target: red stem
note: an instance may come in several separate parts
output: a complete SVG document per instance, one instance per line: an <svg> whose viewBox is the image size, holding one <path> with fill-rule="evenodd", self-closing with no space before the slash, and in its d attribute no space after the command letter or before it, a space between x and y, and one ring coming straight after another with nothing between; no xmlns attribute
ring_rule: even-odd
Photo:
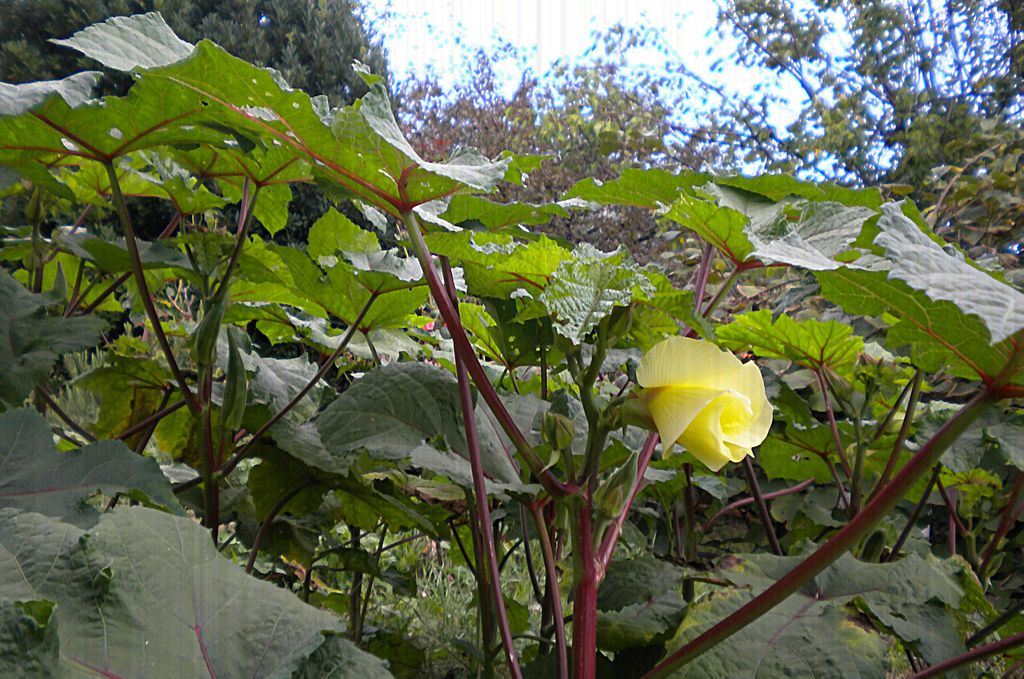
<svg viewBox="0 0 1024 679"><path fill-rule="evenodd" d="M923 679L927 677L939 676L952 669L968 663L973 662L1019 645L1024 644L1024 631L1020 633L986 645L977 647L964 653L932 666L918 673L913 675L911 679Z"/></svg>
<svg viewBox="0 0 1024 679"><path fill-rule="evenodd" d="M720 510L704 523L702 533L708 533L712 524L722 516L729 512L749 504L753 504L756 500L752 497L748 497L734 502L727 505ZM767 493L762 496L765 500L772 499L799 492L813 484L814 480L812 477L794 486L777 491Z"/></svg>
<svg viewBox="0 0 1024 679"><path fill-rule="evenodd" d="M133 276L139 289L141 300L151 325L171 370L190 409L195 414L200 414L202 407L192 391L176 360L172 349L163 330L159 316L146 282L138 247L130 217L120 186L116 171L111 161L105 163L113 199L124 232L126 247L130 256Z"/></svg>
<svg viewBox="0 0 1024 679"><path fill-rule="evenodd" d="M750 487L753 499L757 505L759 514L773 552L777 556L783 556L784 553L779 543L769 511L764 497L761 492L754 468L749 456L744 458L743 463L744 468Z"/></svg>
<svg viewBox="0 0 1024 679"><path fill-rule="evenodd" d="M834 413L822 370L819 368L814 371L826 408L829 423L832 434L835 447L845 474L848 480L851 478L851 470L847 461L844 448L842 442L838 429ZM855 514L855 509L852 510Z"/></svg>
<svg viewBox="0 0 1024 679"><path fill-rule="evenodd" d="M251 546L250 553L245 569L247 573L251 574L256 560L259 549L269 528L276 517L292 499L302 491L309 487L318 483L316 480L308 480L283 496L274 506L270 511L261 524Z"/></svg>
<svg viewBox="0 0 1024 679"><path fill-rule="evenodd" d="M186 400L181 400L171 405L163 408L154 413L126 430L115 437L118 440L124 440L135 434L145 430L150 426L184 406L186 405Z"/></svg>
<svg viewBox="0 0 1024 679"><path fill-rule="evenodd" d="M402 215L431 294L451 335L456 352L463 356L469 375L506 433L527 462L539 481L552 496L563 497L578 493L579 488L573 484L566 484L552 474L536 454L508 412L476 357L474 350L458 317L458 313L437 274L431 254L423 238L416 216L409 210Z"/></svg>
<svg viewBox="0 0 1024 679"><path fill-rule="evenodd" d="M573 611L572 662L574 679L593 679L596 674L596 637L598 566L593 547L592 509L591 502L582 499L578 504L577 517L577 524L574 531L574 558L578 565L578 581L574 592Z"/></svg>
<svg viewBox="0 0 1024 679"><path fill-rule="evenodd" d="M648 437L642 449L637 465L637 473L635 483L628 500L624 505L619 515L605 534L597 554L597 567L599 580L603 578L609 564L622 529L637 495L644 483L644 475L652 457L659 440L659 434L653 431Z"/></svg>
<svg viewBox="0 0 1024 679"><path fill-rule="evenodd" d="M909 434L910 427L913 420L917 402L919 398L922 381L922 374L919 369L913 378L912 387L905 410L904 419L888 460L881 476L876 484L871 496L872 499L886 484L894 471L905 442Z"/></svg>
<svg viewBox="0 0 1024 679"><path fill-rule="evenodd" d="M468 452L479 518L479 525L484 549L500 635L511 675L517 679L521 679L522 675L512 637L510 625L501 587L501 578L489 508L485 477L480 454L472 392L463 354L456 350L455 359L460 399L466 434ZM453 304L457 304L457 293L451 268L446 258L442 262L447 291Z"/></svg>
<svg viewBox="0 0 1024 679"><path fill-rule="evenodd" d="M539 507L534 501L527 505L535 523L542 550L547 582L547 589L550 594L558 664L558 679L569 679L569 673L567 643L565 632L565 624L555 556L553 547L545 520Z"/></svg>

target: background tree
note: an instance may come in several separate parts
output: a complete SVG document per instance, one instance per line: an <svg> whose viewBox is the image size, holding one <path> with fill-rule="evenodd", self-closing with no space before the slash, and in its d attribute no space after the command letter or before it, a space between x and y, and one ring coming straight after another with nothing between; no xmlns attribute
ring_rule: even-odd
<svg viewBox="0 0 1024 679"><path fill-rule="evenodd" d="M278 69L290 85L313 94L325 94L333 107L350 104L367 90L351 64L357 59L376 73L388 79L386 57L381 41L365 23L358 0L298 0L286 2L236 0L12 0L4 4L4 20L0 25L0 81L16 83L60 78L81 70L96 70L98 64L69 49L49 43L50 38L64 38L85 27L112 17L158 10L178 36L192 43L208 38L235 55L254 64ZM311 186L293 186L294 203L287 227L276 235L279 241L304 241L310 226L332 203ZM124 74L109 73L100 83L98 94L124 93L130 81ZM152 236L161 230L170 216L141 214L142 234Z"/></svg>
<svg viewBox="0 0 1024 679"><path fill-rule="evenodd" d="M896 3L879 0L815 0L797 9L791 0L728 0L719 11L719 29L740 39L736 57L743 66L764 68L796 83L803 95L797 120L782 132L766 122L768 112L780 103L778 92L761 92L727 101L716 117L723 139L741 143L737 158L762 162L771 168L863 185L885 182L923 186L935 166L955 163L982 150L984 141L969 148L948 145L971 135L981 119L1019 120L1024 56L1020 49L1022 18L1020 3L1004 0L911 1Z"/></svg>
<svg viewBox="0 0 1024 679"><path fill-rule="evenodd" d="M545 160L525 178L523 187L504 185L495 200L540 203L556 201L584 175L606 182L620 175L624 169L657 166L673 171L706 168L707 147L696 144L689 135L681 136L670 118L686 112L686 102L666 99L665 73L628 67L629 51L644 46L650 36L634 29L616 27L599 37L579 63L558 62L541 80L527 70L512 94L503 94L498 71L509 62L524 63L514 48L506 45L489 52L479 51L472 60L469 78L449 91L432 75L402 83L398 99L403 104L399 114L414 145L423 156L438 159L446 157L459 146L474 146L490 157L507 150L519 154L547 156ZM574 243L587 242L609 249L623 243L640 259L648 259L656 248L657 225L650 211L610 205L597 211L574 212L541 228L550 234Z"/></svg>
<svg viewBox="0 0 1024 679"><path fill-rule="evenodd" d="M366 90L360 78L351 70L353 59L367 64L373 72L387 77L386 55L380 40L364 22L361 9L357 0L297 0L288 3L230 0L9 0L4 7L4 21L0 26L0 81L17 83L62 77L81 70L96 69L97 64L66 48L48 42L50 38L65 37L90 24L111 17L158 10L179 36L193 43L207 37L242 59L279 70L291 86L329 97L333 106L349 104Z"/></svg>

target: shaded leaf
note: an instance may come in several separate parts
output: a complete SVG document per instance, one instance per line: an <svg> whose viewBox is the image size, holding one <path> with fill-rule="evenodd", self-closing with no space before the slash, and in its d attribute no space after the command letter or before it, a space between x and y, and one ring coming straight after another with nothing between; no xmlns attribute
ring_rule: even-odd
<svg viewBox="0 0 1024 679"><path fill-rule="evenodd" d="M0 414L0 506L39 512L73 524L85 527L93 525L100 514L84 501L99 491L109 496L119 492L146 499L153 504L181 513L180 507L167 481L155 460L136 454L119 441L101 441L63 454L55 448L49 426L43 417L29 407Z"/></svg>
<svg viewBox="0 0 1024 679"><path fill-rule="evenodd" d="M188 676L249 677L290 677L324 642L324 631L342 631L339 619L305 605L291 593L246 575L237 565L219 555L208 534L193 521L137 507L106 514L89 534L37 514L0 513L0 597L20 600L45 598L57 602L61 663L77 672L125 676L163 676L169 667ZM357 659L362 652L350 647L336 650Z"/></svg>
<svg viewBox="0 0 1024 679"><path fill-rule="evenodd" d="M33 389L46 378L60 354L92 347L97 342L104 323L96 317L61 318L47 316L46 306L53 301L42 295L32 293L5 271L0 269L0 299L5 300L0 306L0 407L11 407L20 405Z"/></svg>

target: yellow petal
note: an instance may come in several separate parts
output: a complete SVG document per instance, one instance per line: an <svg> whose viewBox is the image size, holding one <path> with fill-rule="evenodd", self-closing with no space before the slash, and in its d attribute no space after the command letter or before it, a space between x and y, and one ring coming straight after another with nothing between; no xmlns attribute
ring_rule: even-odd
<svg viewBox="0 0 1024 679"><path fill-rule="evenodd" d="M690 423L684 432L677 438L677 442L713 471L717 471L728 462L732 461L733 454L723 437L722 422L724 411L728 408L734 408L742 404L735 394L726 392L715 397Z"/></svg>
<svg viewBox="0 0 1024 679"><path fill-rule="evenodd" d="M637 370L637 380L641 387L650 388L673 386L718 389L730 388L743 364L733 354L721 350L711 342L675 336L660 342L644 355Z"/></svg>
<svg viewBox="0 0 1024 679"><path fill-rule="evenodd" d="M667 452L671 444L675 442L702 410L717 397L721 395L721 391L697 388L670 386L643 390L641 396L656 427Z"/></svg>
<svg viewBox="0 0 1024 679"><path fill-rule="evenodd" d="M732 462L742 462L745 457L749 456L753 456L753 451L749 448L734 445L727 442L726 445L730 452L729 457Z"/></svg>
<svg viewBox="0 0 1024 679"><path fill-rule="evenodd" d="M733 387L737 391L748 401L749 408L739 421L739 413L729 413L736 418L724 417L723 426L726 442L749 449L762 443L770 430L773 418L772 407L765 394L764 384L759 368L753 363L745 363L741 368Z"/></svg>

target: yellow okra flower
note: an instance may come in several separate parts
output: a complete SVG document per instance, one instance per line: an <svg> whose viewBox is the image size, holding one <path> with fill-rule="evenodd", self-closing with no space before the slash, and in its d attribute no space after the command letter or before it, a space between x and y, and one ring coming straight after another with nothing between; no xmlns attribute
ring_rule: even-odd
<svg viewBox="0 0 1024 679"><path fill-rule="evenodd" d="M728 462L740 462L767 437L773 418L772 406L767 399L761 374L754 362L743 363L731 353L720 349L710 342L682 337L671 337L654 346L643 358L637 371L637 380L642 389L640 397L658 431L668 456L674 443L681 445L713 471L717 471Z"/></svg>

